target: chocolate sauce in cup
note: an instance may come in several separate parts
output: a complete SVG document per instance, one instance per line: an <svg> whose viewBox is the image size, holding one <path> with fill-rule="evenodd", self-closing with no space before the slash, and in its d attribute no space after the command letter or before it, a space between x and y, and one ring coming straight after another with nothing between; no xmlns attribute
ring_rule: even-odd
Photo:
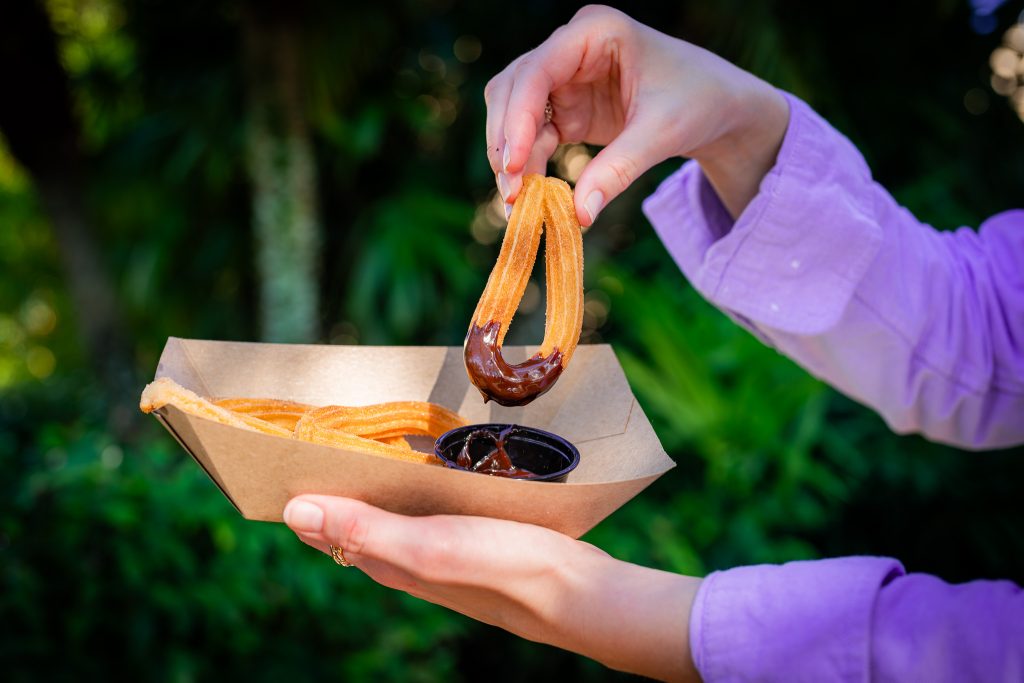
<svg viewBox="0 0 1024 683"><path fill-rule="evenodd" d="M435 443L434 451L447 467L496 476L534 481L562 482L578 464L580 457L578 449L562 437L535 428L518 425L493 423L463 426L442 434Z"/></svg>

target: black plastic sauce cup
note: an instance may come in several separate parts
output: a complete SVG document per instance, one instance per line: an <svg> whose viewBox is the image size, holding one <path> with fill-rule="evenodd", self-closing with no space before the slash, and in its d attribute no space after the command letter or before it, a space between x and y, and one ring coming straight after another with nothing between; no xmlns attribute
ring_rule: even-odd
<svg viewBox="0 0 1024 683"><path fill-rule="evenodd" d="M562 482L579 463L580 457L578 449L563 437L535 428L516 425L494 423L463 426L447 432L437 439L434 446L434 452L448 468L467 470L456 463L468 436L474 432L485 430L497 435L509 427L514 427L506 438L504 448L514 466L532 472L532 476L518 477L529 481ZM495 450L495 440L487 438L474 438L469 445L469 454L474 465Z"/></svg>

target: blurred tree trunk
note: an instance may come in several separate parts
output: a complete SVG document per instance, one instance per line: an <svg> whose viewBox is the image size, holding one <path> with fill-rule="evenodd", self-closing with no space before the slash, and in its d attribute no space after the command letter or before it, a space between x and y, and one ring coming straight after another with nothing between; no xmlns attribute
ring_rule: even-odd
<svg viewBox="0 0 1024 683"><path fill-rule="evenodd" d="M252 185L252 211L256 245L261 335L266 342L310 342L318 338L318 250L320 242L316 169L304 106L302 87L302 35L299 10L304 3L281 2L247 3L243 24L248 93L247 145L249 174Z"/></svg>
<svg viewBox="0 0 1024 683"><path fill-rule="evenodd" d="M129 348L122 333L113 286L103 266L100 249L90 225L84 199L83 161L79 146L79 127L74 116L68 78L58 60L56 38L42 3L26 0L0 3L0 59L5 66L0 72L0 126L12 154L32 177L42 206L49 215L66 272L68 289L88 356L112 403L112 426L123 434L134 411L124 412L134 403L138 393Z"/></svg>

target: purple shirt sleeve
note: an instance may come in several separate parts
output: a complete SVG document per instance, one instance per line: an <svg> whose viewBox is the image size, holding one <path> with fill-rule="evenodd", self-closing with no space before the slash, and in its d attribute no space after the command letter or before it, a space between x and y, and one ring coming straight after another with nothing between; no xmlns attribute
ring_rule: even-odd
<svg viewBox="0 0 1024 683"><path fill-rule="evenodd" d="M734 222L695 163L689 161L645 202L644 209L673 258L698 291L747 329L842 391L879 411L896 432L918 431L932 439L971 448L993 448L1024 442L1024 211L1010 211L987 220L978 231L939 232L919 222L876 183L856 148L799 100L789 95L791 120L775 166L764 178L758 195ZM696 665L706 681L1024 680L1024 592L1012 583L981 581L955 586L926 575L906 575L896 560L855 557L771 566L742 567L709 575L702 585L691 613L690 637Z"/></svg>
<svg viewBox="0 0 1024 683"><path fill-rule="evenodd" d="M852 557L836 559L744 567L713 573L704 580L695 601L690 620L690 641L695 663L705 681L931 681L1024 681L1024 591L1009 581L979 581L951 586L933 577L919 574L905 575L899 563L887 558Z"/></svg>
<svg viewBox="0 0 1024 683"><path fill-rule="evenodd" d="M843 392L877 410L896 432L920 432L931 439L969 448L997 448L1024 442L1024 210L1009 211L989 219L980 228L941 232L919 222L874 181L858 149L801 101L789 95L790 123L775 166L764 178L758 194L734 223L695 162L688 162L644 202L644 209L671 255L695 287L709 300L761 338Z"/></svg>

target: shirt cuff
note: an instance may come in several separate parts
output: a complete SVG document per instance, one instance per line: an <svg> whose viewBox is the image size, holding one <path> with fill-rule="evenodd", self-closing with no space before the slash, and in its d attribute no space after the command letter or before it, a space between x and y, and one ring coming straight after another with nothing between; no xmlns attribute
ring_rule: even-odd
<svg viewBox="0 0 1024 683"><path fill-rule="evenodd" d="M644 202L643 209L674 260L698 291L714 304L755 324L795 334L820 334L836 324L881 245L882 235L874 214L874 186L868 167L855 147L799 99L784 92L790 107L790 121L775 165L762 181L758 193L734 223L695 161L689 161Z"/></svg>
<svg viewBox="0 0 1024 683"><path fill-rule="evenodd" d="M870 637L874 607L879 590L888 582L904 573L901 564L889 558L850 557L846 558L744 567L713 573L703 581L694 602L690 619L690 643L695 665L705 682L755 680L817 681L821 680L864 681L870 670Z"/></svg>

